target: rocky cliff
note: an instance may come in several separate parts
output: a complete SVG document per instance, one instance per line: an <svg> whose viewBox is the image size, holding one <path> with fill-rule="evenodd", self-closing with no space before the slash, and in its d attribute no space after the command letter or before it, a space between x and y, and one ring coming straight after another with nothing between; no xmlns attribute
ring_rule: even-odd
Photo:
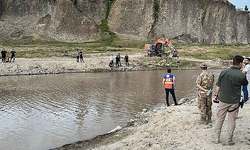
<svg viewBox="0 0 250 150"><path fill-rule="evenodd" d="M107 21L109 31L114 32L118 37L123 38L146 40L154 40L158 38L166 37L170 39L177 38L190 42L208 43L212 44L235 43L241 43L246 44L250 42L250 37L249 13L241 11L237 11L234 6L226 0L0 0L0 38L19 38L26 36L42 35L43 37L70 42L83 42L99 40L101 37L103 22Z"/></svg>
<svg viewBox="0 0 250 150"><path fill-rule="evenodd" d="M249 43L249 14L246 12L237 12L234 5L233 5L227 1L213 0L171 0L138 0L135 2L132 0L117 0L114 5L109 16L109 21L110 29L117 34L126 35L132 35L136 38L145 39L154 39L163 37L174 38L181 38L190 42L195 42L215 44L222 43Z"/></svg>
<svg viewBox="0 0 250 150"><path fill-rule="evenodd" d="M42 35L49 38L55 39L61 41L73 42L78 41L83 41L83 42L96 40L100 38L100 31L97 22L91 18L90 18L93 13L88 13L91 11L83 11L84 7L80 2L87 2L84 0L78 0L79 5L75 2L71 0L1 0L0 7L1 8L0 15L1 13L0 28L1 32L0 34L1 38L19 38L23 36ZM95 2L90 2L94 0L88 0L88 8L94 8L90 5L94 5L96 8ZM105 6L98 6L102 9L106 7L106 2L102 0L102 4ZM103 18L104 14L99 13L99 17L95 15L97 19ZM97 10L98 8L93 9Z"/></svg>

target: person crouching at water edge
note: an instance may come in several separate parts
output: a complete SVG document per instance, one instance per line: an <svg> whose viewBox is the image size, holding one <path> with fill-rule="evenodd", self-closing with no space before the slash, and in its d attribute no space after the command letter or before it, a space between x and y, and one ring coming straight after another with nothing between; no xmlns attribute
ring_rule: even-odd
<svg viewBox="0 0 250 150"><path fill-rule="evenodd" d="M176 86L175 85L175 78L173 74L171 74L171 69L168 69L167 71L167 75L164 76L163 81L164 82L162 82L165 88L166 94L166 102L167 106L171 106L169 104L169 91L171 94L175 105L179 105L178 104L176 100L175 93L174 91Z"/></svg>

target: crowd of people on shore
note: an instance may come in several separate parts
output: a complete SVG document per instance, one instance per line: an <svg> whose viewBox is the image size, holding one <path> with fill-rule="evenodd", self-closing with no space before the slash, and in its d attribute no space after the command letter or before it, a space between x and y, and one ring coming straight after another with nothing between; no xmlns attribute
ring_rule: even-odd
<svg viewBox="0 0 250 150"><path fill-rule="evenodd" d="M214 99L212 102L212 94L214 83L214 75L206 69L208 68L207 63L201 63L200 68L202 72L198 76L196 81L196 85L198 89L198 108L200 116L199 122L206 125L213 122L211 119L213 114L212 109L212 103L218 103L216 115L216 120L214 128L214 132L212 138L212 142L215 144L219 144L220 142L222 127L226 116L228 116L228 129L226 143L222 145L234 145L235 143L233 140L233 135L235 128L236 120L238 117L239 108L242 108L245 102L249 99L248 95L250 88L250 58L240 56L236 55L233 59L233 65L229 68L222 70L220 74L216 83L216 87L215 92ZM175 105L178 105L175 96L174 90L176 89L175 84L175 78L173 74L171 74L171 69L168 69L167 74L163 78L163 84L165 88L166 94L166 105L169 106L169 91L172 95L173 99Z"/></svg>
<svg viewBox="0 0 250 150"><path fill-rule="evenodd" d="M115 58L113 55L114 54L111 54L109 64L108 64L111 70L113 69L114 65L114 61L115 59L115 64L116 68L118 68L122 66L121 61L121 56L119 52L116 56ZM83 59L83 54L81 50L79 51L78 49L76 52L76 62L81 62L85 63ZM124 59L126 67L129 67L129 56L126 54L124 57Z"/></svg>
<svg viewBox="0 0 250 150"><path fill-rule="evenodd" d="M109 65L110 69L113 69L114 65L114 61L115 59L115 64L116 68L118 68L122 66L121 61L121 57L119 52L114 59L113 53L112 55L111 53ZM127 54L126 54L124 58L125 63L126 67L129 67L129 58Z"/></svg>
<svg viewBox="0 0 250 150"><path fill-rule="evenodd" d="M77 50L76 53L76 60L77 62L81 62L85 63L83 59L83 52L80 50L81 51Z"/></svg>
<svg viewBox="0 0 250 150"><path fill-rule="evenodd" d="M4 47L1 52L2 62L5 62L3 63L8 62L14 62L15 60L16 50L15 52L14 48L10 51L11 57L9 57L11 58L7 57L7 53L8 53L5 49Z"/></svg>

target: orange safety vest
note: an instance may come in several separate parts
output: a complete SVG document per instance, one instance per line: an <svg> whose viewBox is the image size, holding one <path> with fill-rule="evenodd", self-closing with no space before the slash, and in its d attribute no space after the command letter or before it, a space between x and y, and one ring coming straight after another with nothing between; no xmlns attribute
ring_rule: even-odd
<svg viewBox="0 0 250 150"><path fill-rule="evenodd" d="M171 74L167 75L165 75L164 78L164 85L166 89L174 89L174 81L173 83L174 79L174 76Z"/></svg>

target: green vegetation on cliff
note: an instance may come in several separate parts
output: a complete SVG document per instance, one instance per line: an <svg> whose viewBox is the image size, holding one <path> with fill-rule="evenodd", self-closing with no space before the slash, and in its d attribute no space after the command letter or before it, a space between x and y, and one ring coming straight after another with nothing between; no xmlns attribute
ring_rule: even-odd
<svg viewBox="0 0 250 150"><path fill-rule="evenodd" d="M109 30L108 21L108 17L112 6L114 2L112 1L107 1L106 4L107 2L107 7L105 19L102 20L100 25L99 26L99 27L101 31L101 39L102 43L106 45L110 45L114 44L113 42L115 38L117 38L115 34Z"/></svg>
<svg viewBox="0 0 250 150"><path fill-rule="evenodd" d="M200 2L202 10L203 8L204 10L204 8L206 4L207 0L197 0Z"/></svg>
<svg viewBox="0 0 250 150"><path fill-rule="evenodd" d="M148 38L153 37L154 37L154 33L155 35L154 31L155 25L157 22L159 17L160 7L160 2L158 0L154 0L153 7L153 17L152 15L153 19L154 20L149 33Z"/></svg>

